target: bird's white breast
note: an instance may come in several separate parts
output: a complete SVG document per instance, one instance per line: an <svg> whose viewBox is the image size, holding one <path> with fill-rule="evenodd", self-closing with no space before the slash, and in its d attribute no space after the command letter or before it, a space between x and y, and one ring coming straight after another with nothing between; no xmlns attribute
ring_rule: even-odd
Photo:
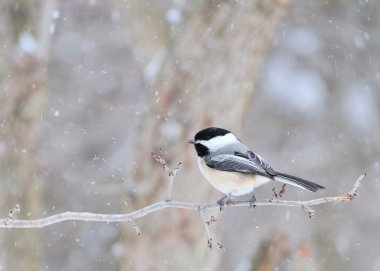
<svg viewBox="0 0 380 271"><path fill-rule="evenodd" d="M225 171L218 170L208 167L202 158L198 158L198 164L201 172L211 185L221 192L227 195L230 194L236 196L247 194L252 192L254 188L259 186L270 181L270 179L259 175L253 174L242 173Z"/></svg>

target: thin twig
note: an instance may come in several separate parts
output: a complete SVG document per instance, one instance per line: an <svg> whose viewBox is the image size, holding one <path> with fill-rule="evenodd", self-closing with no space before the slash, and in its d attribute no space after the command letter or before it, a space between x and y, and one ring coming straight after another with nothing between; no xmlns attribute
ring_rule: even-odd
<svg viewBox="0 0 380 271"><path fill-rule="evenodd" d="M164 153L160 148L158 152L153 152L152 150L151 154L152 158L162 165L162 166L167 173L171 172L170 171L169 167L168 167L166 162L164 158L163 159Z"/></svg>
<svg viewBox="0 0 380 271"><path fill-rule="evenodd" d="M213 215L212 217L211 215L210 220L206 221L207 225L212 225L210 224L214 223L218 221Z"/></svg>
<svg viewBox="0 0 380 271"><path fill-rule="evenodd" d="M271 199L272 202L274 200L280 198L285 194L285 190L286 184L283 184L279 192L277 194L275 187L272 188L273 195Z"/></svg>
<svg viewBox="0 0 380 271"><path fill-rule="evenodd" d="M136 232L136 235L139 236L141 235L141 230L137 225L134 220L130 220L129 222L131 223L134 228Z"/></svg>
<svg viewBox="0 0 380 271"><path fill-rule="evenodd" d="M198 210L201 221L203 224L204 225L207 238L207 244L210 249L212 249L213 243L213 239L212 239L210 231L209 226L206 221L204 214L204 210L200 207Z"/></svg>
<svg viewBox="0 0 380 271"><path fill-rule="evenodd" d="M66 221L89 221L106 222L110 223L115 222L130 222L154 212L170 208L197 210L201 209L204 211L210 209L218 209L221 207L216 203L211 203L205 204L189 202L175 201L160 201L126 214L100 214L84 212L66 212L38 219L32 220L0 219L0 228L41 228L50 225ZM357 196L359 188L363 179L367 175L363 174L357 180L352 190L348 193L334 197L326 197L305 201L298 201L276 200L272 201L268 200L257 200L255 203L256 206L278 206L299 207L303 208L312 206L329 203L337 203L345 201L351 201ZM224 208L245 207L250 207L250 201L233 201Z"/></svg>
<svg viewBox="0 0 380 271"><path fill-rule="evenodd" d="M21 209L20 210L20 205L18 204L16 204L15 207L10 210L5 220L6 220L6 224L7 223L11 220L14 219L17 214L19 214Z"/></svg>
<svg viewBox="0 0 380 271"><path fill-rule="evenodd" d="M151 152L151 155L154 160L161 164L161 165L165 171L168 175L168 185L167 190L166 201L170 201L172 197L172 192L173 188L174 178L177 174L182 164L182 162L179 162L176 167L172 170L168 167L166 160L164 158L164 153L161 148L158 152Z"/></svg>
<svg viewBox="0 0 380 271"><path fill-rule="evenodd" d="M204 214L204 210L201 208L198 209L199 215L203 224L204 225L207 238L207 246L211 249L215 246L223 252L225 252L225 250L223 245L221 242L217 242L215 243L211 235L209 227L211 223L216 221L216 219L212 217L210 220L211 221L206 221Z"/></svg>
<svg viewBox="0 0 380 271"><path fill-rule="evenodd" d="M174 178L178 172L182 164L182 162L179 162L175 168L171 171L169 171L168 175L169 179L167 193L166 199L167 201L171 200L172 196L172 192L173 188Z"/></svg>
<svg viewBox="0 0 380 271"><path fill-rule="evenodd" d="M309 218L311 218L311 219L315 217L315 211L308 206L307 205L303 205L301 206L308 214Z"/></svg>
<svg viewBox="0 0 380 271"><path fill-rule="evenodd" d="M166 201L170 201L172 197L172 193L174 180L174 175L169 175L168 187L167 188Z"/></svg>

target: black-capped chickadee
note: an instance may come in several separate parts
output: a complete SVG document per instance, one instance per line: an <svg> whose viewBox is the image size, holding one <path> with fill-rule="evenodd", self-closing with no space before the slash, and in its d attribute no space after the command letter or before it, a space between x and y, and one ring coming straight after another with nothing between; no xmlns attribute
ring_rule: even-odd
<svg viewBox="0 0 380 271"><path fill-rule="evenodd" d="M224 200L233 196L238 196L250 193L257 187L271 181L276 181L308 190L314 192L325 187L310 181L297 177L275 171L271 167L264 159L255 153L242 143L236 135L229 131L221 128L211 127L200 131L195 135L195 139L187 142L194 145L198 156L198 164L201 172L208 182L218 190L227 195L218 201L222 210L224 204ZM256 199L254 193L251 199L251 206L255 206L253 204Z"/></svg>

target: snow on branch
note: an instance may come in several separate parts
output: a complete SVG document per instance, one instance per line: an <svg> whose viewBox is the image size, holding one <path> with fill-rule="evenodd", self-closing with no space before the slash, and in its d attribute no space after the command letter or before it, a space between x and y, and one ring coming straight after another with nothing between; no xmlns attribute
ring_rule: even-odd
<svg viewBox="0 0 380 271"><path fill-rule="evenodd" d="M170 170L163 156L161 149L158 153L152 152L151 154L154 159L161 164L168 176L168 187L166 200L157 202L129 213L123 214L102 214L86 212L65 212L50 216L38 219L24 220L18 220L14 217L21 211L18 205L9 212L6 218L0 220L0 228L41 228L66 221L82 221L105 222L109 223L116 222L130 222L135 229L138 236L142 233L135 222L136 219L143 217L151 213L171 208L193 210L198 212L201 221L204 225L206 233L208 246L211 248L215 245L224 252L223 245L219 242L214 242L210 232L209 225L217 220L213 217L207 222L205 216L205 211L211 209L220 209L219 203L200 203L177 201L171 201L172 189L174 178L177 174L182 163L178 163L174 170ZM362 174L356 181L352 189L348 193L338 196L330 197L326 197L305 201L291 201L278 199L284 192L284 186L278 194L274 192L274 197L270 199L258 200L255 203L256 206L276 206L299 207L305 210L308 214L310 218L314 218L316 212L310 207L312 206L330 203L338 203L352 200L357 196L359 188L366 174ZM249 200L247 201L229 201L224 208L245 207L249 208L251 204Z"/></svg>

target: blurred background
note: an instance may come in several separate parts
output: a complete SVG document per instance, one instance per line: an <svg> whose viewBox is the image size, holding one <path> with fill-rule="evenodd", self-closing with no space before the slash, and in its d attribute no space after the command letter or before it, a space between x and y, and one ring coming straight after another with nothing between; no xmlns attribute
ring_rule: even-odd
<svg viewBox="0 0 380 271"><path fill-rule="evenodd" d="M185 162L174 183L174 200L214 203L221 195L203 179L197 168L195 150L186 143L198 130L210 126L218 126L235 131L244 142L268 160L274 169L310 179L328 188L315 194L288 187L284 198L305 200L349 192L360 173L368 172L359 196L353 202L315 207L317 217L311 221L305 212L297 208L259 207L252 210L234 208L206 213L219 219L211 228L215 239L224 243L226 253L208 249L205 234L197 213L186 210L167 210L152 214L136 221L143 234L137 238L134 227L127 223L114 224L87 222L67 222L40 229L0 229L0 270L280 270L380 270L379 213L380 131L380 69L379 2L363 0L336 1L264 0L247 1L125 0L82 0L76 1L0 0L0 215L4 218L17 203L22 207L18 218L32 219L67 211L110 213L125 213L165 198L167 179L161 167L150 158L150 151L162 148L171 167L179 161ZM257 189L256 196L263 199L271 197L272 184Z"/></svg>

